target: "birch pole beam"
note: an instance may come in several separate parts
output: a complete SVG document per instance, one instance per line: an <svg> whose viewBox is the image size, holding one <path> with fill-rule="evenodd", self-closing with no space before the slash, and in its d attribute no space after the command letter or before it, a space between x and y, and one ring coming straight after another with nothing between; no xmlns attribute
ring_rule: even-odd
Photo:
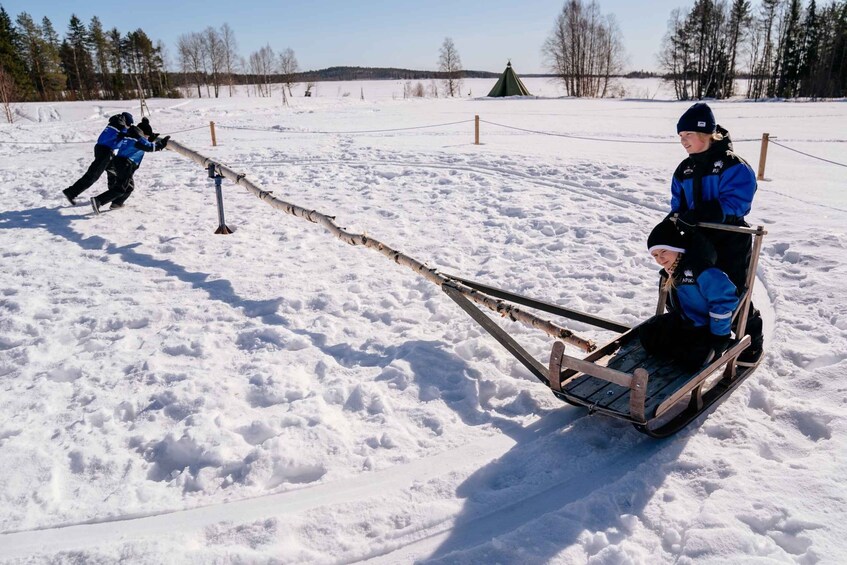
<svg viewBox="0 0 847 565"><path fill-rule="evenodd" d="M243 187L265 203L288 214L308 220L325 228L339 239L351 245L361 245L378 251L394 262L410 269L439 287L448 282L462 294L474 302L512 320L520 322L528 327L540 330L553 337L564 341L587 352L593 351L597 347L594 343L575 334L569 330L505 302L491 297L444 275L416 260L367 235L347 232L336 224L332 218L315 210L309 210L288 202L275 198L270 191L262 190L241 174L170 139L166 148L195 162L207 171L210 164L214 164L219 174L234 183Z"/></svg>

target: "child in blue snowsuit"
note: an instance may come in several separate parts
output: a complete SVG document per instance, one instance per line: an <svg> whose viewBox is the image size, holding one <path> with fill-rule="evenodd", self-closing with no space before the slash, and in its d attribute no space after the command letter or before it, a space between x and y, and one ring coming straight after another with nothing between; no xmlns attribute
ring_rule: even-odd
<svg viewBox="0 0 847 565"><path fill-rule="evenodd" d="M677 129L681 143L688 154L674 172L671 185L671 214L679 214L679 219L688 229L700 222L718 223L748 227L744 217L750 213L757 186L755 175L751 167L735 153L727 130L718 125L710 107L704 103L696 103L679 118ZM714 247L716 254L715 266L724 271L740 293L746 290L749 263L752 251L752 236L748 234L707 229L702 234ZM760 360L763 349L763 324L760 314L751 304L745 332L751 336L751 345L739 357L739 365L753 365Z"/></svg>
<svg viewBox="0 0 847 565"><path fill-rule="evenodd" d="M116 155L113 160L114 176L110 178L109 188L105 192L90 199L91 204L95 214L99 214L102 206L111 202L110 209L116 209L121 207L134 189L133 175L140 165L145 152L159 151L165 148L169 139L169 135L157 140L158 134L154 134L147 118L143 118L138 127L130 128L118 146Z"/></svg>
<svg viewBox="0 0 847 565"><path fill-rule="evenodd" d="M75 198L95 183L110 164L114 152L127 132L127 128L132 126L134 122L133 117L130 113L125 112L110 117L106 128L101 133L94 148L94 160L90 165L87 171L71 186L63 190L64 195L71 204L75 204Z"/></svg>
<svg viewBox="0 0 847 565"><path fill-rule="evenodd" d="M663 268L661 272L663 284L669 289L668 300L668 313L653 317L639 327L639 338L645 350L650 354L670 357L689 368L697 368L721 355L729 345L732 316L739 303L736 288L725 273L714 266L714 253L698 232L684 237L670 219L665 219L653 229L648 239L648 251Z"/></svg>

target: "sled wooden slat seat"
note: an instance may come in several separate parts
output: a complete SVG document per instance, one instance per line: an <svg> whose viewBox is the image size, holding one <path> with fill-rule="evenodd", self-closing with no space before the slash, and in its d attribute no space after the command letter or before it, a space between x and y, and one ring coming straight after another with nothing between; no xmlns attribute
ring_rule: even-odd
<svg viewBox="0 0 847 565"><path fill-rule="evenodd" d="M631 373L638 367L645 369L649 376L644 407L645 415L648 419L653 416L658 405L691 379L698 371L685 370L673 361L648 355L634 334L629 334L625 343L614 353L593 362L626 373ZM630 419L630 393L631 389L584 373L580 373L562 383L562 392L570 401L587 406L593 410L612 413Z"/></svg>
<svg viewBox="0 0 847 565"><path fill-rule="evenodd" d="M733 343L722 357L705 367L694 369L686 368L667 358L648 355L642 347L635 332L631 331L601 350L603 354L594 356L587 362L570 357L561 351L558 355L561 370L560 389L553 391L561 398L571 403L588 407L590 411L600 412L630 421L646 430L653 421L658 419L681 400L688 400L690 405L684 421L690 421L690 415L700 413L703 408L703 387L707 379L713 375L722 377L717 385L712 385L716 390L713 396L733 382L735 374L724 366L736 357L738 353L749 345L749 337ZM631 375L629 385L618 375ZM639 370L647 377L644 381L638 381ZM645 382L644 391L638 390L637 382ZM609 375L619 378L620 382L609 381ZM680 421L673 423L674 430ZM637 394L640 398L633 398L633 394Z"/></svg>

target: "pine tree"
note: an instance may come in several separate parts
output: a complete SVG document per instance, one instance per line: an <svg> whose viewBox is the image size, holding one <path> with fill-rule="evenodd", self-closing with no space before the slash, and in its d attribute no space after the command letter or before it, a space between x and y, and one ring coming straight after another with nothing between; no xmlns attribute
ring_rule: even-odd
<svg viewBox="0 0 847 565"><path fill-rule="evenodd" d="M39 99L46 100L46 93L43 69L43 60L44 42L40 28L28 13L23 12L18 15L16 20L20 31L17 37L19 42L18 49L21 55L31 82L34 86Z"/></svg>
<svg viewBox="0 0 847 565"><path fill-rule="evenodd" d="M724 91L725 97L731 97L734 93L734 83L736 75L736 70L737 58L742 41L749 29L750 23L750 14L751 6L749 0L734 0L730 9L729 24L729 28L727 36L728 46L728 69Z"/></svg>
<svg viewBox="0 0 847 565"><path fill-rule="evenodd" d="M0 64L6 75L12 82L16 100L31 100L35 95L32 81L28 75L25 62L18 52L21 41L9 15L1 5L0 8Z"/></svg>
<svg viewBox="0 0 847 565"><path fill-rule="evenodd" d="M777 97L789 98L796 96L799 88L799 78L802 61L803 31L800 26L801 8L799 0L790 0L785 25L785 31L782 38L782 44L780 48L781 62L778 67L778 78L775 93Z"/></svg>
<svg viewBox="0 0 847 565"><path fill-rule="evenodd" d="M63 65L68 76L69 88L77 93L77 98L83 100L90 99L92 94L96 89L96 83L94 75L93 64L90 52L91 41L89 37L88 31L82 22L76 15L71 15L67 35L62 47L63 58L62 56Z"/></svg>
<svg viewBox="0 0 847 565"><path fill-rule="evenodd" d="M116 98L113 88L109 63L109 46L107 37L102 25L98 17L94 16L89 24L88 33L93 49L98 88L101 97Z"/></svg>
<svg viewBox="0 0 847 565"><path fill-rule="evenodd" d="M748 87L748 98L761 98L766 92L768 96L773 96L773 85L765 80L774 72L774 60L773 29L780 0L761 0L760 13L756 23L756 28L752 34L751 45L752 58L751 63L751 80Z"/></svg>
<svg viewBox="0 0 847 565"><path fill-rule="evenodd" d="M835 15L833 19L833 32L834 40L831 60L832 64L830 76L831 76L831 87L828 96L835 97L844 97L847 93L847 0L845 0L839 6L833 5Z"/></svg>
<svg viewBox="0 0 847 565"><path fill-rule="evenodd" d="M67 85L67 76L64 71L60 54L61 47L58 36L50 20L45 16L42 20L41 31L42 29L42 43L43 49L42 66L46 99L51 100L59 100L63 98Z"/></svg>
<svg viewBox="0 0 847 565"><path fill-rule="evenodd" d="M124 55L123 42L121 34L117 28L112 28L107 34L107 50L109 62L112 69L111 83L111 87L114 97L118 99L124 99L128 96L126 92L127 86L127 80L124 71Z"/></svg>

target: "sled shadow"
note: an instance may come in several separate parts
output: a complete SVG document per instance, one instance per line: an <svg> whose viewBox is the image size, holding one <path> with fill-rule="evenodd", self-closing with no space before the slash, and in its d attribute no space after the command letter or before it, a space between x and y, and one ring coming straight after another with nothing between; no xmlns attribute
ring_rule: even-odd
<svg viewBox="0 0 847 565"><path fill-rule="evenodd" d="M633 525L630 517L642 515L645 507L665 482L669 461L675 461L687 441L681 436L666 440L654 440L640 434L627 424L610 418L588 414L579 408L565 406L512 435L517 443L510 451L472 474L456 489L456 497L465 500L463 508L445 538L430 556L418 558L417 563L545 563L555 559L571 546L580 546L577 559L588 558L605 547L616 545L628 537ZM547 487L537 490L535 476ZM587 417L574 418L575 411Z"/></svg>

